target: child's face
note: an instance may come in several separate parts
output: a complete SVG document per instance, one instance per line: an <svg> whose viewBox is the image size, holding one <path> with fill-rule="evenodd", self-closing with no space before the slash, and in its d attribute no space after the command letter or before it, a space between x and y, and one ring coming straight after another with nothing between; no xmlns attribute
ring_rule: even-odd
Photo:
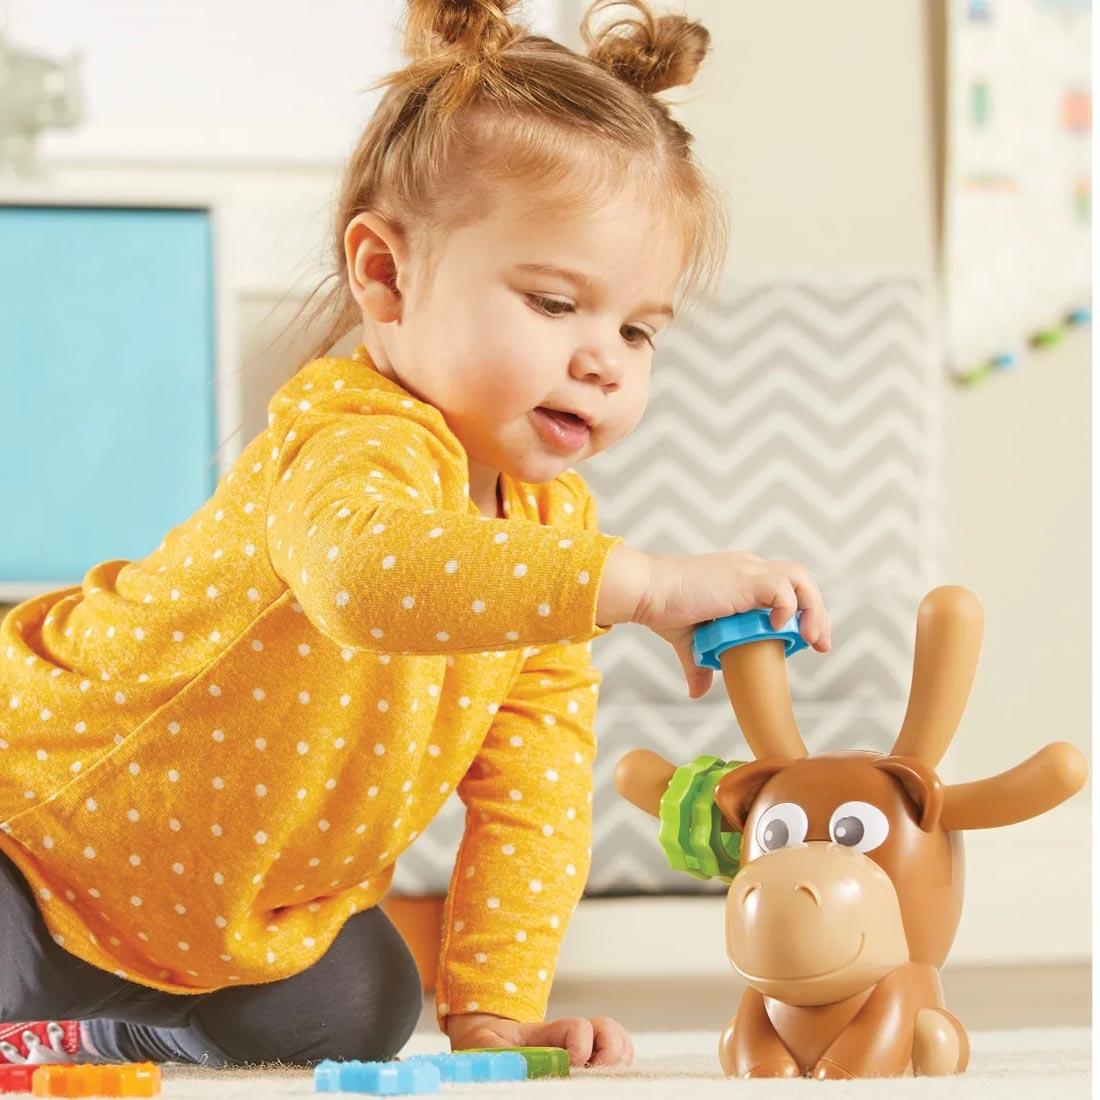
<svg viewBox="0 0 1100 1100"><path fill-rule="evenodd" d="M660 306L670 306L683 264L682 242L625 192L591 215L533 218L525 212L521 196L505 193L490 215L475 224L453 230L442 247L426 288L416 285L417 272L397 284L407 288L397 319L374 327L382 349L367 345L382 370L382 355L394 378L416 395L438 407L470 456L471 496L484 509L495 497L496 471L527 482L547 482L629 434L641 418L647 401L653 350L648 342L670 322ZM542 405L585 411L594 425L576 451L546 442L534 410ZM523 264L550 264L586 274L603 286L585 290L561 275L521 270Z"/></svg>

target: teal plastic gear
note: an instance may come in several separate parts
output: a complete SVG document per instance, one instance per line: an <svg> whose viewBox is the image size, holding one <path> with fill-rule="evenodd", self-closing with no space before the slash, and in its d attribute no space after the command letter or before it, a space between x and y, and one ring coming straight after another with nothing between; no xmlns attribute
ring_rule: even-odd
<svg viewBox="0 0 1100 1100"><path fill-rule="evenodd" d="M719 782L744 761L725 761L717 756L701 755L692 762L676 769L660 801L658 839L671 867L700 879L718 878L729 883L739 869L741 834L722 829L724 818L713 797Z"/></svg>
<svg viewBox="0 0 1100 1100"><path fill-rule="evenodd" d="M767 639L778 639L784 642L786 658L809 645L801 636L799 628L801 612L797 612L778 631L770 625L771 608L763 608L722 617L700 625L694 630L692 638L692 653L696 666L721 670L719 656L729 648Z"/></svg>

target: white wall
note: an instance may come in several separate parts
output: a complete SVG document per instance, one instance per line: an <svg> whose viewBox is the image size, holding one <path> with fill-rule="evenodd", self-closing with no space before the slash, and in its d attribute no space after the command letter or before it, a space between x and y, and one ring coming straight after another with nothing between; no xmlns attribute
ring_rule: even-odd
<svg viewBox="0 0 1100 1100"><path fill-rule="evenodd" d="M399 50L405 0L264 0L94 0L9 0L9 36L18 45L52 54L84 50L89 120L78 132L48 135L43 148L67 156L237 163L331 161L348 149L381 93L360 91L379 77L404 63ZM555 34L559 20L557 0L528 0L522 7L536 31Z"/></svg>

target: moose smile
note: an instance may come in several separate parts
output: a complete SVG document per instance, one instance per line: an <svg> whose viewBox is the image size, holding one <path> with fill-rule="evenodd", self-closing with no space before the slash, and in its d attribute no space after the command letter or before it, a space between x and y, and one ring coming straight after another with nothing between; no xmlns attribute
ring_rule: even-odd
<svg viewBox="0 0 1100 1100"><path fill-rule="evenodd" d="M769 976L753 974L740 968L736 963L732 963L735 970L749 983L786 982L803 982L814 981L832 976L845 970L853 964L862 954L867 934L861 933L858 947L854 955L843 964L832 968L826 971L810 975L800 976L781 975Z"/></svg>

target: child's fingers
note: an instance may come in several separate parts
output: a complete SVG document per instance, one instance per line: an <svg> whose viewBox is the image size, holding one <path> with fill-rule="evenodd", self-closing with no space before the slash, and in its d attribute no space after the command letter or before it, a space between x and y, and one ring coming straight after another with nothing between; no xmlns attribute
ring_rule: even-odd
<svg viewBox="0 0 1100 1100"><path fill-rule="evenodd" d="M808 569L800 563L788 561L774 563L789 579L796 593L798 607L802 610L800 625L802 636L810 645L818 645L824 641L828 628L828 617L820 590Z"/></svg>
<svg viewBox="0 0 1100 1100"><path fill-rule="evenodd" d="M813 645L817 642L820 635L820 629L814 607L809 607L802 610L799 625L800 634L808 644Z"/></svg>
<svg viewBox="0 0 1100 1100"><path fill-rule="evenodd" d="M605 1065L617 1065L626 1061L626 1032L619 1023L607 1017L592 1018L594 1030L594 1042L590 1064L594 1066Z"/></svg>
<svg viewBox="0 0 1100 1100"><path fill-rule="evenodd" d="M568 1051L572 1066L583 1066L587 1064L592 1055L594 1034L592 1022L583 1016L555 1020L532 1029L527 1045L542 1046L554 1046Z"/></svg>
<svg viewBox="0 0 1100 1100"><path fill-rule="evenodd" d="M798 602L794 587L787 577L777 574L760 577L756 587L756 596L759 604L772 607L770 622L773 629L779 630L798 610Z"/></svg>

